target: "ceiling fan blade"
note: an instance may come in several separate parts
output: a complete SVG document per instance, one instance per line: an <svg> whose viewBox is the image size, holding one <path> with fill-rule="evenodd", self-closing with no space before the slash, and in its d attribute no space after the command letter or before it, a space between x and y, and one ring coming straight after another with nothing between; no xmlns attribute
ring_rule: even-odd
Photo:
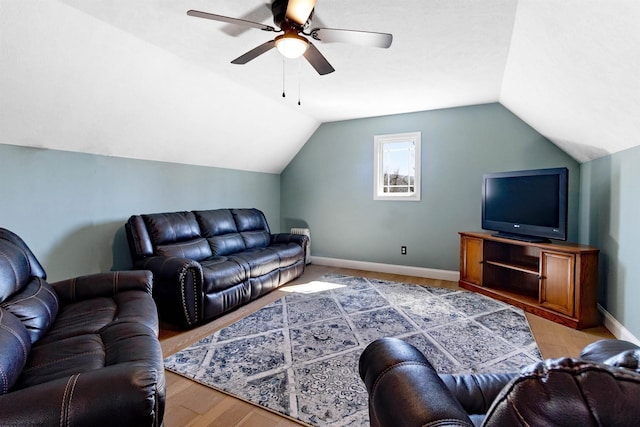
<svg viewBox="0 0 640 427"><path fill-rule="evenodd" d="M287 19L296 23L302 26L306 23L314 8L317 0L289 0L287 7L286 14Z"/></svg>
<svg viewBox="0 0 640 427"><path fill-rule="evenodd" d="M307 60L317 72L321 75L328 74L335 71L335 70L327 60L313 44L309 41L308 47L304 54L304 56Z"/></svg>
<svg viewBox="0 0 640 427"><path fill-rule="evenodd" d="M316 28L311 30L310 35L313 39L325 42L340 42L371 47L388 48L392 44L393 38L392 34L375 32L370 32L353 30L322 28Z"/></svg>
<svg viewBox="0 0 640 427"><path fill-rule="evenodd" d="M264 22L273 18L270 5L263 3L262 4L247 12L242 15L238 19L256 22ZM251 30L251 27L230 24L223 27L222 31L233 37L239 36L245 32ZM318 23L317 27L322 27L326 25Z"/></svg>
<svg viewBox="0 0 640 427"><path fill-rule="evenodd" d="M230 62L233 64L245 64L266 52L275 47L275 39L270 41L266 42L249 51L237 58Z"/></svg>
<svg viewBox="0 0 640 427"><path fill-rule="evenodd" d="M242 26L255 28L260 29L266 31L276 31L276 29L272 26L256 22L235 18L193 10L187 11L187 15L217 21L238 25Z"/></svg>

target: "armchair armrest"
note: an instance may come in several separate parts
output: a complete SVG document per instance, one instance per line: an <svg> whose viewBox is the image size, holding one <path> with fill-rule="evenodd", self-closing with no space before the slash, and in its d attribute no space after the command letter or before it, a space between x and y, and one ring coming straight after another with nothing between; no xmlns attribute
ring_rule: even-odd
<svg viewBox="0 0 640 427"><path fill-rule="evenodd" d="M369 394L371 424L375 426L422 426L427 425L450 426L473 426L472 422L461 405L454 397L424 355L408 343L395 338L385 338L374 341L366 348L360 357L359 364L359 371Z"/></svg>
<svg viewBox="0 0 640 427"><path fill-rule="evenodd" d="M203 301L204 297L203 282L203 272L201 264L195 260L176 257L153 256L142 259L134 264L134 268L149 270L153 273L154 284L153 289L153 296L163 320L179 326L192 326L203 319Z"/></svg>
<svg viewBox="0 0 640 427"><path fill-rule="evenodd" d="M617 355L628 352L634 352L640 350L640 347L630 342L616 339L603 339L594 342L586 346L580 353L580 359L594 362L605 363L611 358Z"/></svg>
<svg viewBox="0 0 640 427"><path fill-rule="evenodd" d="M31 425L46 426L76 425L107 426L157 426L162 422L164 409L165 389L164 373L146 363L138 362L132 362L110 366L78 374L0 395L0 425L23 426ZM161 366L161 359L156 362Z"/></svg>
<svg viewBox="0 0 640 427"><path fill-rule="evenodd" d="M116 271L87 275L60 281L51 284L61 301L66 303L98 297L105 296L112 296L119 292L130 290L139 290L151 294L153 283L153 277L150 271Z"/></svg>
<svg viewBox="0 0 640 427"><path fill-rule="evenodd" d="M519 374L515 373L498 373L496 374L477 374L457 375L441 374L440 377L455 398L462 406L465 410L467 414L486 414L495 399L506 385Z"/></svg>

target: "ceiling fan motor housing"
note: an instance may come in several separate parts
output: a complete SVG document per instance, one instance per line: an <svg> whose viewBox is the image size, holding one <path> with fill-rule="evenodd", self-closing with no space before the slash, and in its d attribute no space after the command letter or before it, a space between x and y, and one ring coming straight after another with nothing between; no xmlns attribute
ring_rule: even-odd
<svg viewBox="0 0 640 427"><path fill-rule="evenodd" d="M306 28L309 24L314 11L312 11L304 25L300 25L287 19L286 16L289 0L273 0L271 7L274 22L277 26L283 30L294 29L299 32Z"/></svg>

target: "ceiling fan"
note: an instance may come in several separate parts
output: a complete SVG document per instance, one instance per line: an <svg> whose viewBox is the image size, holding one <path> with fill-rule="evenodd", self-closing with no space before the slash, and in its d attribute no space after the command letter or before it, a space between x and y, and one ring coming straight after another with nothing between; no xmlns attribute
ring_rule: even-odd
<svg viewBox="0 0 640 427"><path fill-rule="evenodd" d="M186 15L207 19L258 29L269 32L279 32L283 33L245 53L232 61L233 64L245 64L275 47L279 50L282 55L289 58L296 58L303 56L321 76L336 71L327 60L308 38L324 42L342 42L372 47L387 48L391 45L393 38L392 34L342 29L322 28L314 28L308 31L311 22L316 0L273 0L271 6L274 22L279 29L272 26L253 21L230 17L194 10L189 10Z"/></svg>

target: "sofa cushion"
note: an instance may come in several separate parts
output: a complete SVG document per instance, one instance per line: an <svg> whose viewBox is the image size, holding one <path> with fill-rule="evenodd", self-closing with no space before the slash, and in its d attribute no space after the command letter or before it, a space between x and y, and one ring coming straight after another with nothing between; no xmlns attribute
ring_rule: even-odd
<svg viewBox="0 0 640 427"><path fill-rule="evenodd" d="M161 245L156 246L156 255L171 257L169 256L191 259L198 261L212 256L211 248L205 238L201 238L186 242Z"/></svg>
<svg viewBox="0 0 640 427"><path fill-rule="evenodd" d="M300 245L293 243L279 243L277 244L273 244L269 247L275 250L279 257L280 262L279 267L286 267L290 266L303 259L304 253L303 249Z"/></svg>
<svg viewBox="0 0 640 427"><path fill-rule="evenodd" d="M246 248L243 238L239 233L233 233L224 235L207 238L213 255L220 256L228 255L245 250Z"/></svg>
<svg viewBox="0 0 640 427"><path fill-rule="evenodd" d="M105 351L100 335L96 334L85 334L66 338L58 341L34 345L30 354L29 359L15 388L16 390L71 376L75 374L79 374L104 367Z"/></svg>
<svg viewBox="0 0 640 427"><path fill-rule="evenodd" d="M247 249L264 248L270 244L271 238L269 227L263 213L256 209L233 209L232 212L236 225L237 229L241 236Z"/></svg>
<svg viewBox="0 0 640 427"><path fill-rule="evenodd" d="M42 344L53 342L60 342L65 339L76 336L97 334L99 330L113 320L117 312L118 308L115 302L112 298L104 297L97 297L65 305L60 308L58 316L48 333L44 336L40 342Z"/></svg>
<svg viewBox="0 0 640 427"><path fill-rule="evenodd" d="M70 337L86 334L90 335L99 333L101 329L113 322L126 322L140 324L154 331L158 329L156 309L154 301L145 293L132 290L119 292L111 297L96 297L79 301L62 306L52 327L42 339L39 344L60 341Z"/></svg>
<svg viewBox="0 0 640 427"><path fill-rule="evenodd" d="M216 209L218 210L193 211L199 224L203 235L208 240L213 256L223 256L235 253L246 249L244 241L238 231L231 210L227 209Z"/></svg>
<svg viewBox="0 0 640 427"><path fill-rule="evenodd" d="M140 358L145 351L143 346L136 347L135 343L142 339L146 342L145 336L154 337L157 326L156 306L146 293L135 291L121 291L111 297L98 297L77 302L62 306L56 320L47 334L33 346L22 375L16 384L15 389L24 388L76 374L95 370L133 358Z"/></svg>
<svg viewBox="0 0 640 427"><path fill-rule="evenodd" d="M243 265L235 260L223 256L221 257L212 257L201 262L203 273L203 286L205 294L209 294L230 288L243 282L248 278L248 271L245 265Z"/></svg>
<svg viewBox="0 0 640 427"><path fill-rule="evenodd" d="M1 308L0 309L0 349L2 349L2 357L0 357L0 394L6 394L13 386L20 375L24 367L31 348L31 340L23 324L12 314Z"/></svg>
<svg viewBox="0 0 640 427"><path fill-rule="evenodd" d="M193 213L184 211L186 212L179 212L165 213L142 215L148 230L151 239L154 246L169 243L182 242L200 237L200 229Z"/></svg>
<svg viewBox="0 0 640 427"><path fill-rule="evenodd" d="M264 248L260 249L251 249L229 256L229 258L235 260L240 264L245 265L248 270L249 277L253 278L258 277L278 269L280 265L280 260L277 252L270 248Z"/></svg>
<svg viewBox="0 0 640 427"><path fill-rule="evenodd" d="M251 231L240 233L245 245L247 249L256 249L265 248L269 245L270 241L270 236L267 232L261 231Z"/></svg>

